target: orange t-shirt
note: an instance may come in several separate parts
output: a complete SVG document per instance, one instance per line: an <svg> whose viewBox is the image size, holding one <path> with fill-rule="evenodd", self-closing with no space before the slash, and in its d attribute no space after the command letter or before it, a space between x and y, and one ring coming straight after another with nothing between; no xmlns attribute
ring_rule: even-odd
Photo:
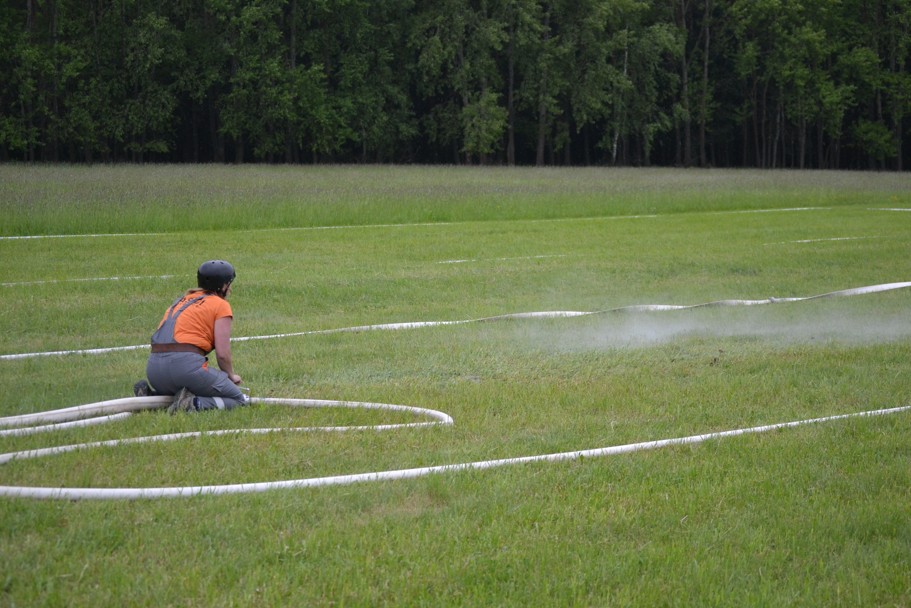
<svg viewBox="0 0 911 608"><path fill-rule="evenodd" d="M216 320L225 317L233 317L231 306L226 300L214 294L211 294L187 307L177 318L174 330L174 340L179 343L192 344L208 352L212 351L214 347L214 326ZM180 300L174 309L176 311L188 300L200 296L202 292L191 292ZM159 326L163 324L168 315L166 311Z"/></svg>

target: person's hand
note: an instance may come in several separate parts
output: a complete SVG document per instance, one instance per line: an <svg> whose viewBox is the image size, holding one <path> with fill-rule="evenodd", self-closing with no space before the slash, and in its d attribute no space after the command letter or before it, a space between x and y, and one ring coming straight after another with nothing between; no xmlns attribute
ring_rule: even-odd
<svg viewBox="0 0 911 608"><path fill-rule="evenodd" d="M230 374L228 377L234 384L239 385L243 382L242 381L241 377L237 374Z"/></svg>

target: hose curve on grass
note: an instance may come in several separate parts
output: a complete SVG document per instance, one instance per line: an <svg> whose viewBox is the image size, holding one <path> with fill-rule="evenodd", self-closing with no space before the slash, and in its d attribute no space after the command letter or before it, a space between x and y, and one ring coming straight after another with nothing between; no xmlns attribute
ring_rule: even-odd
<svg viewBox="0 0 911 608"><path fill-rule="evenodd" d="M253 405L262 404L312 408L353 408L406 413L428 419L424 421L371 425L308 427L282 427L186 432L66 445L0 454L0 466L15 460L35 458L92 448L178 440L192 437L274 433L292 431L305 432L381 431L454 424L452 417L442 411L403 405L350 401L282 398L254 398L250 399ZM171 403L172 397L160 396L156 397L135 397L112 400L32 414L0 418L0 427L12 427L0 432L0 436L22 435L115 421L140 411L164 409ZM243 484L228 486L99 489L91 488L50 488L15 486L0 486L0 496L31 498L88 499L125 499L152 498L260 491L273 488L273 481L262 484Z"/></svg>

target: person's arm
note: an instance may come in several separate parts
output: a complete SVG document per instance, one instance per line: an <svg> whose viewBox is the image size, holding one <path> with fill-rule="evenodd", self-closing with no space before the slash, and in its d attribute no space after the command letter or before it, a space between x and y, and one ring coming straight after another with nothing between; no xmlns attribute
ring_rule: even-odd
<svg viewBox="0 0 911 608"><path fill-rule="evenodd" d="M242 382L241 377L234 372L233 367L230 341L232 321L232 317L221 317L215 321L214 330L214 343L217 362L220 369L226 373L231 381L238 385Z"/></svg>

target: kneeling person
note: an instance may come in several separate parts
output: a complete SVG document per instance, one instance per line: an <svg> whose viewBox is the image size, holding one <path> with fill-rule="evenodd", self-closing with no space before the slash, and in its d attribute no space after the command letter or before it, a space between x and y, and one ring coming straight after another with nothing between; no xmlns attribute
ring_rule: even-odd
<svg viewBox="0 0 911 608"><path fill-rule="evenodd" d="M231 264L222 260L212 260L202 263L197 272L197 288L189 290L169 307L151 340L151 350L146 369L148 381L142 380L134 384L134 394L141 396L154 394L176 396L168 410L171 414L181 411L195 411L213 409L229 409L249 402L240 389L241 378L233 369L230 340L233 312L227 300L236 274ZM207 356L214 348L219 369L209 369Z"/></svg>

